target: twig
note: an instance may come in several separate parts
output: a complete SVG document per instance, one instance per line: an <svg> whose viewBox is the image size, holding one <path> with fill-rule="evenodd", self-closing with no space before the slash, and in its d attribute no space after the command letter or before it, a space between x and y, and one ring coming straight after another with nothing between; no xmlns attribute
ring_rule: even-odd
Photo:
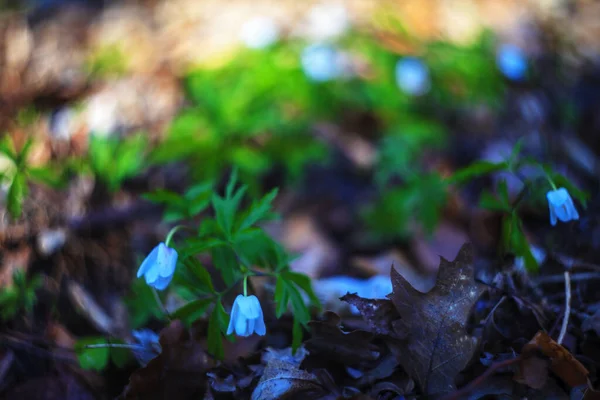
<svg viewBox="0 0 600 400"><path fill-rule="evenodd" d="M467 394L474 390L477 386L481 385L484 381L496 371L502 368L509 366L518 362L521 360L521 356L500 362L494 364L489 368L481 375L467 385L453 393L449 395L442 398L441 400L457 400L462 398Z"/></svg>
<svg viewBox="0 0 600 400"><path fill-rule="evenodd" d="M556 343L562 344L565 335L567 330L570 315L571 301L571 292L570 275L568 271L564 271L565 289L566 294L565 303L565 311L562 325L560 333Z"/></svg>
<svg viewBox="0 0 600 400"><path fill-rule="evenodd" d="M569 279L574 282L577 281L596 280L600 279L600 273L596 272L592 272L588 273L583 273L573 274ZM537 278L533 280L536 284L547 284L564 282L564 275L553 275L549 276L545 276Z"/></svg>

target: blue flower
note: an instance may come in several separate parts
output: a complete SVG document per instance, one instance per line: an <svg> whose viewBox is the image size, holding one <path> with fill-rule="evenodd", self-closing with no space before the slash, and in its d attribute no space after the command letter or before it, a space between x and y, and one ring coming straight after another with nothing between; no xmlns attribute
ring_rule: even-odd
<svg viewBox="0 0 600 400"><path fill-rule="evenodd" d="M161 353L162 349L159 340L159 336L154 331L147 329L141 329L143 330L132 331L132 335L140 345L133 346L132 350L136 358L142 366L146 366L150 361Z"/></svg>
<svg viewBox="0 0 600 400"><path fill-rule="evenodd" d="M566 188L560 188L558 189L549 191L546 196L549 204L550 218L551 225L556 225L557 219L563 222L566 222L579 219L579 215L572 199Z"/></svg>
<svg viewBox="0 0 600 400"><path fill-rule="evenodd" d="M426 93L430 88L430 79L428 67L420 59L409 57L397 61L395 72L397 84L401 90L408 94L416 96Z"/></svg>
<svg viewBox="0 0 600 400"><path fill-rule="evenodd" d="M318 82L322 82L329 81L338 77L341 73L341 69L338 62L339 56L337 50L330 46L322 44L314 44L305 48L302 53L301 62L305 74L311 79Z"/></svg>
<svg viewBox="0 0 600 400"><path fill-rule="evenodd" d="M168 247L163 243L161 243L157 246L156 246L143 262L138 270L137 277L144 276L147 284L158 290L163 290L168 286L172 279L174 274L178 256L176 250Z"/></svg>
<svg viewBox="0 0 600 400"><path fill-rule="evenodd" d="M522 50L516 46L507 44L502 46L498 49L496 61L498 67L502 73L510 80L519 81L525 78L527 67L527 60Z"/></svg>
<svg viewBox="0 0 600 400"><path fill-rule="evenodd" d="M250 296L238 295L235 300L232 309L227 335L231 335L234 331L239 336L249 336L255 333L262 336L266 334L266 329L263 317L262 309L259 301L257 297L253 295Z"/></svg>

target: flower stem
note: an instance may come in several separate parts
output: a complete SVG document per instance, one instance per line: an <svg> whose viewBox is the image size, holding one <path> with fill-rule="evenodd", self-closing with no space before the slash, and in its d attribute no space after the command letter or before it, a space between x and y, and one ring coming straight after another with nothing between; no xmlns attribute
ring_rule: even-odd
<svg viewBox="0 0 600 400"><path fill-rule="evenodd" d="M248 275L246 275L244 276L243 287L243 292L245 297L247 297L247 285Z"/></svg>
<svg viewBox="0 0 600 400"><path fill-rule="evenodd" d="M165 240L165 244L167 247L171 247L169 245L172 240L173 237L176 232L181 229L186 229L194 232L196 231L191 228L183 225L177 225L170 230Z"/></svg>
<svg viewBox="0 0 600 400"><path fill-rule="evenodd" d="M157 291L154 287L151 287L155 300L157 303L159 307L163 312L169 321L173 319L172 318L170 314L164 304L163 304Z"/></svg>

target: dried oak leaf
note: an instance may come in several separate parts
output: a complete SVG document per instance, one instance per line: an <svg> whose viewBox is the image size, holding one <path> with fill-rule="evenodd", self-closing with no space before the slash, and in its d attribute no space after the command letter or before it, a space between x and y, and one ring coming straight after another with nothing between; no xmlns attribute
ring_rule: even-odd
<svg viewBox="0 0 600 400"><path fill-rule="evenodd" d="M202 397L206 391L207 381L206 371L213 367L214 363L205 350L203 345L192 337L181 321L176 320L161 331L159 342L162 349L161 354L154 358L144 367L139 369L132 374L128 385L118 399L124 400L141 398L150 400L171 398L184 399L196 399Z"/></svg>
<svg viewBox="0 0 600 400"><path fill-rule="evenodd" d="M400 318L399 314L391 301L383 299L371 299L363 298L353 293L348 293L339 299L351 305L355 306L359 311L363 319L368 324L370 332L379 335L386 335L394 337L402 337L401 332L395 331L395 325Z"/></svg>
<svg viewBox="0 0 600 400"><path fill-rule="evenodd" d="M269 361L259 382L252 394L251 399L256 400L287 399L287 400L298 399L327 399L331 398L330 393L319 383L318 379L314 374L300 369L293 363L283 360L274 358Z"/></svg>
<svg viewBox="0 0 600 400"><path fill-rule="evenodd" d="M359 330L348 332L341 331L341 318L335 313L329 311L324 314L324 321L312 321L308 323L311 330L311 338L304 343L310 354L323 360L332 360L353 367L361 367L370 365L380 357L380 353L377 346L371 343L373 336L370 332Z"/></svg>
<svg viewBox="0 0 600 400"><path fill-rule="evenodd" d="M465 327L470 312L474 304L486 289L484 285L473 281L473 250L471 244L464 244L454 261L450 262L441 257L436 286L427 293L422 293L413 288L395 269L391 269L391 276L393 291L389 296L401 317L400 323L408 333L407 340L400 344L404 356L399 360L406 371L419 385L426 394L445 393L456 389L454 378L469 362L477 346L477 340L466 333Z"/></svg>
<svg viewBox="0 0 600 400"><path fill-rule="evenodd" d="M531 387L536 388L535 382L531 381L530 376L536 376L540 374L539 370L541 362L533 362L530 360L540 359L539 352L550 360L549 366L552 372L562 380L566 384L571 387L587 384L589 372L569 351L551 338L547 333L540 331L534 337L531 341L524 346L522 351L521 376L516 379L520 379ZM533 369L536 371L529 371Z"/></svg>

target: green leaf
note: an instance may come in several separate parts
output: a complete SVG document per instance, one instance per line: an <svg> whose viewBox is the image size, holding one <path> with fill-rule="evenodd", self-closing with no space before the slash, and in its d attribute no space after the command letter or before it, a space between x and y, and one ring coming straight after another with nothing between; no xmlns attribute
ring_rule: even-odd
<svg viewBox="0 0 600 400"><path fill-rule="evenodd" d="M278 188L274 188L259 201L254 203L250 208L246 216L242 220L238 229L240 231L250 227L259 221L273 216L270 212L272 202L276 196L278 192Z"/></svg>
<svg viewBox="0 0 600 400"><path fill-rule="evenodd" d="M49 166L30 168L27 169L27 175L33 180L47 185L53 187L59 187L63 186L64 182L62 172L52 167Z"/></svg>
<svg viewBox="0 0 600 400"><path fill-rule="evenodd" d="M241 201L247 189L247 186L243 186L236 191L231 197L230 194L230 187L228 184L227 193L227 197L223 199L223 198L215 194L212 198L212 203L215 213L218 226L219 226L227 239L230 239L232 235L232 231L236 213L239 207Z"/></svg>
<svg viewBox="0 0 600 400"><path fill-rule="evenodd" d="M214 248L219 247L226 246L229 244L225 241L220 239L210 239L203 237L194 237L192 238L188 238L185 243L180 249L179 253L180 257L185 258L192 256L198 255Z"/></svg>
<svg viewBox="0 0 600 400"><path fill-rule="evenodd" d="M199 299L192 301L176 310L172 315L173 319L181 319L187 326L204 316L209 306L214 302L214 298L206 298L204 299Z"/></svg>
<svg viewBox="0 0 600 400"><path fill-rule="evenodd" d="M303 332L302 324L300 322L297 318L294 318L293 322L292 339L292 351L294 354L301 345L302 344Z"/></svg>
<svg viewBox="0 0 600 400"><path fill-rule="evenodd" d="M289 302L289 298L288 293L286 290L284 279L281 275L277 278L274 295L274 299L276 304L276 315L278 319L287 311L287 307Z"/></svg>
<svg viewBox="0 0 600 400"><path fill-rule="evenodd" d="M143 279L136 279L132 282L131 293L126 297L125 302L129 309L131 328L137 329L145 325L152 318L162 321L166 318L162 310L157 304L152 290Z"/></svg>
<svg viewBox="0 0 600 400"><path fill-rule="evenodd" d="M240 266L235 253L231 248L223 246L212 249L211 253L213 262L215 266L220 272L227 287L231 286L241 278Z"/></svg>
<svg viewBox="0 0 600 400"><path fill-rule="evenodd" d="M110 356L111 361L119 368L123 368L131 361L132 357L131 350L124 348L117 348L111 347L113 348L109 348ZM121 340L111 340L111 344L125 344L125 342Z"/></svg>
<svg viewBox="0 0 600 400"><path fill-rule="evenodd" d="M313 305L319 308L321 307L320 301L316 295L313 289L311 279L307 275L296 272L288 271L282 274L285 278L299 286L309 297Z"/></svg>
<svg viewBox="0 0 600 400"><path fill-rule="evenodd" d="M452 182L461 184L470 181L477 177L508 169L508 163L506 162L495 163L486 161L477 161L466 167L455 172L449 179Z"/></svg>
<svg viewBox="0 0 600 400"><path fill-rule="evenodd" d="M89 370L95 370L100 371L106 368L109 358L110 351L108 347L86 348L85 346L89 345L106 344L106 338L87 338L78 340L75 345L75 350L77 358L82 369Z"/></svg>
<svg viewBox="0 0 600 400"><path fill-rule="evenodd" d="M33 140L30 138L28 138L16 158L15 162L17 166L18 169L24 169L27 159L28 156L33 144Z"/></svg>
<svg viewBox="0 0 600 400"><path fill-rule="evenodd" d="M225 333L227 328L229 316L225 311L220 300L217 302L209 319L208 333L207 344L209 352L218 359L221 360L224 358L224 349L222 341L222 333Z"/></svg>
<svg viewBox="0 0 600 400"><path fill-rule="evenodd" d="M16 163L17 157L16 149L15 148L14 143L11 136L7 134L5 134L3 138L0 141L0 153L4 154L5 155L14 162Z"/></svg>
<svg viewBox="0 0 600 400"><path fill-rule="evenodd" d="M206 268L201 264L199 260L194 257L190 257L184 261L184 265L193 273L194 277L194 286L204 292L209 293L215 293L215 290L212 281L211 277Z"/></svg>
<svg viewBox="0 0 600 400"><path fill-rule="evenodd" d="M493 211L497 211L510 212L510 204L506 204L501 200L496 197L488 191L484 191L481 195L479 203L479 207Z"/></svg>
<svg viewBox="0 0 600 400"><path fill-rule="evenodd" d="M28 190L25 177L22 173L17 173L14 177L8 191L7 196L7 209L14 220L20 217L22 212L22 205L27 194Z"/></svg>

